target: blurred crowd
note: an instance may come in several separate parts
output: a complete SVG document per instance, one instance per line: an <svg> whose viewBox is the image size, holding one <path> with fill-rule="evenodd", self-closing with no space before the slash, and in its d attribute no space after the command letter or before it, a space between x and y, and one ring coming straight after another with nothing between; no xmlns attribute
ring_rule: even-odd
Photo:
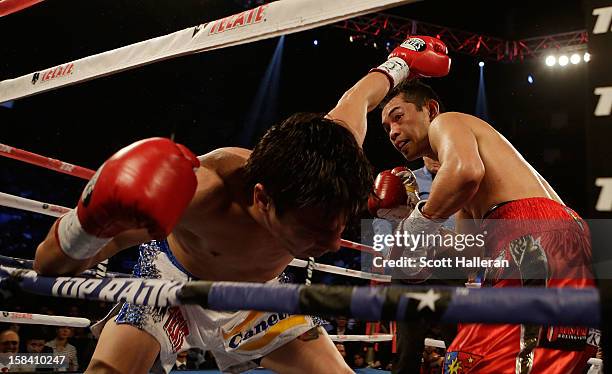
<svg viewBox="0 0 612 374"><path fill-rule="evenodd" d="M51 353L67 356L67 367L54 371L82 372L87 366L95 348L96 341L89 328L79 328L59 326L27 325L0 323L0 353ZM392 341L374 343L353 341L335 342L336 347L350 367L357 369L369 368L374 369L391 370L392 358ZM197 370L216 369L216 364L211 352L193 348L179 353L173 370ZM325 322L323 326L330 335L362 335L366 333L366 323L340 316ZM103 317L88 314L77 306L71 306L61 311L61 315L75 316L87 316L93 320ZM9 372L42 372L51 370L32 365L18 368ZM43 305L37 312L52 315L56 315L56 310ZM376 326L381 334L389 334L388 328L382 323ZM111 306L101 303L91 306L101 310L107 310Z"/></svg>

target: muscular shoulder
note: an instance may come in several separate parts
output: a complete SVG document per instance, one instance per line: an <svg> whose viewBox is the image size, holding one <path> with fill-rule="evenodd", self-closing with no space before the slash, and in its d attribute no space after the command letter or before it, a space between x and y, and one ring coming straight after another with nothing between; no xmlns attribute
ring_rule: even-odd
<svg viewBox="0 0 612 374"><path fill-rule="evenodd" d="M476 134L481 127L490 127L487 123L474 116L468 114L457 112L447 112L437 115L432 121L428 131L431 144L434 148L443 138L470 137Z"/></svg>
<svg viewBox="0 0 612 374"><path fill-rule="evenodd" d="M204 155L198 156L202 168L206 169L217 174L221 177L231 174L236 170L244 165L251 153L251 151L247 149L235 147L226 147L224 148L219 148Z"/></svg>
<svg viewBox="0 0 612 374"><path fill-rule="evenodd" d="M444 131L445 128L451 126L465 126L469 124L475 117L464 113L456 112L446 112L438 115L431 121L430 131Z"/></svg>
<svg viewBox="0 0 612 374"><path fill-rule="evenodd" d="M452 131L456 129L464 130L465 128L469 128L473 130L479 127L489 127L491 126L479 118L469 114L457 112L446 112L440 114L433 119L429 131L432 132L441 132Z"/></svg>
<svg viewBox="0 0 612 374"><path fill-rule="evenodd" d="M250 155L251 151L247 149L232 147L217 149L204 155L198 157L201 166L196 173L198 181L196 193L192 201L191 206L204 211L213 210L228 203L230 199L227 186L231 177L243 166Z"/></svg>

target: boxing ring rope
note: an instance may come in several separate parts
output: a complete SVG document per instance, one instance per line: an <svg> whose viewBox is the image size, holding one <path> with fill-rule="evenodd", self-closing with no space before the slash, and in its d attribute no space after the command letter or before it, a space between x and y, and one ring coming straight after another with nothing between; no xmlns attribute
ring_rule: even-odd
<svg viewBox="0 0 612 374"><path fill-rule="evenodd" d="M20 268L28 270L32 270L33 268L33 260L29 260L0 255L0 265L8 266L9 267Z"/></svg>
<svg viewBox="0 0 612 374"><path fill-rule="evenodd" d="M343 239L341 239L341 246L346 248L355 249L364 252L369 253L376 256L382 256L381 252L376 250L371 246L366 245L364 244L358 243Z"/></svg>
<svg viewBox="0 0 612 374"><path fill-rule="evenodd" d="M28 211L42 214L55 217L59 217L70 210L69 208L52 204L42 202L0 192L0 206L3 206Z"/></svg>
<svg viewBox="0 0 612 374"><path fill-rule="evenodd" d="M391 276L364 272L325 264L317 263L315 261L313 269L323 272L334 274L341 275L363 279L371 280L375 280L379 282L384 282L386 283L391 282ZM309 261L297 259L293 259L289 265L296 267L307 267Z"/></svg>
<svg viewBox="0 0 612 374"><path fill-rule="evenodd" d="M0 265L22 269L29 270L33 270L33 260L30 260L0 255ZM104 274L100 274L100 269L95 269L91 268L93 269L88 269L82 272L80 275L86 277L97 277L120 278L131 278L132 275L123 273L111 272L104 272Z"/></svg>
<svg viewBox="0 0 612 374"><path fill-rule="evenodd" d="M165 35L86 57L11 79L0 81L0 103L108 75L167 59L253 42L315 28L403 4L412 3L417 0L282 0L262 5L241 13Z"/></svg>
<svg viewBox="0 0 612 374"><path fill-rule="evenodd" d="M387 276L338 267L324 264L314 263L314 270L334 274L341 275L363 279L376 280L380 282L390 282L390 276ZM31 260L23 259L0 255L0 265L31 270L33 269L33 261ZM308 262L304 260L294 259L288 266L301 267L306 267ZM132 277L130 274L107 272L105 277ZM94 276L95 272L92 270L86 270L81 274L85 276Z"/></svg>
<svg viewBox="0 0 612 374"><path fill-rule="evenodd" d="M0 17L2 17L24 9L34 5L44 0L0 0Z"/></svg>
<svg viewBox="0 0 612 374"><path fill-rule="evenodd" d="M503 292L495 288L410 287L402 286L374 287L278 284L197 281L185 283L158 279L114 278L51 277L37 276L34 271L0 266L0 275L4 278L2 283L30 292L42 295L113 302L125 301L136 304L162 307L193 304L214 310L253 310L283 313L328 316L344 315L363 320L410 320L427 316L449 323L501 323L598 327L601 321L598 290L594 288L575 289L571 288L504 288Z"/></svg>
<svg viewBox="0 0 612 374"><path fill-rule="evenodd" d="M95 171L58 160L48 157L43 156L30 152L9 146L4 144L0 144L0 155L3 156L42 167L62 173L88 180L94 175Z"/></svg>
<svg viewBox="0 0 612 374"><path fill-rule="evenodd" d="M366 342L383 342L390 341L394 338L392 334L381 334L377 335L328 335L332 341L337 342L355 341Z"/></svg>
<svg viewBox="0 0 612 374"><path fill-rule="evenodd" d="M35 324L57 326L80 327L88 327L92 323L89 319L77 317L57 316L26 313L16 312L0 311L0 322L6 323L29 324Z"/></svg>

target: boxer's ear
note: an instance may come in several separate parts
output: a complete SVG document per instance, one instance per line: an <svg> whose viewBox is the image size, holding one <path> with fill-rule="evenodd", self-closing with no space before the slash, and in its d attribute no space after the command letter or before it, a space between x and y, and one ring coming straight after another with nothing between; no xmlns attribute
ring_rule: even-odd
<svg viewBox="0 0 612 374"><path fill-rule="evenodd" d="M262 211L268 211L271 206L271 199L267 194L264 187L261 183L257 183L253 189L253 201L256 206Z"/></svg>
<svg viewBox="0 0 612 374"><path fill-rule="evenodd" d="M427 107L429 111L429 118L431 122L440 112L440 107L438 102L434 99L430 99L427 103Z"/></svg>

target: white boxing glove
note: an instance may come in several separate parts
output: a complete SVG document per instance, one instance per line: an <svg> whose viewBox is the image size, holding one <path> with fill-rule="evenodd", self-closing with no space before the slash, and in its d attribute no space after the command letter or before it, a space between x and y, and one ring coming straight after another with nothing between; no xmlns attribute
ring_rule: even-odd
<svg viewBox="0 0 612 374"><path fill-rule="evenodd" d="M422 281L428 279L431 275L431 269L422 266L420 258L435 259L435 237L427 235L439 235L439 230L445 220L443 219L431 219L423 216L422 209L428 200L421 200L416 205L410 216L400 221L396 231L401 237L408 236L408 243L412 246L408 247L394 247L392 251L392 257L396 258L400 257L413 258L415 260L412 266L402 267L402 273L406 278Z"/></svg>

